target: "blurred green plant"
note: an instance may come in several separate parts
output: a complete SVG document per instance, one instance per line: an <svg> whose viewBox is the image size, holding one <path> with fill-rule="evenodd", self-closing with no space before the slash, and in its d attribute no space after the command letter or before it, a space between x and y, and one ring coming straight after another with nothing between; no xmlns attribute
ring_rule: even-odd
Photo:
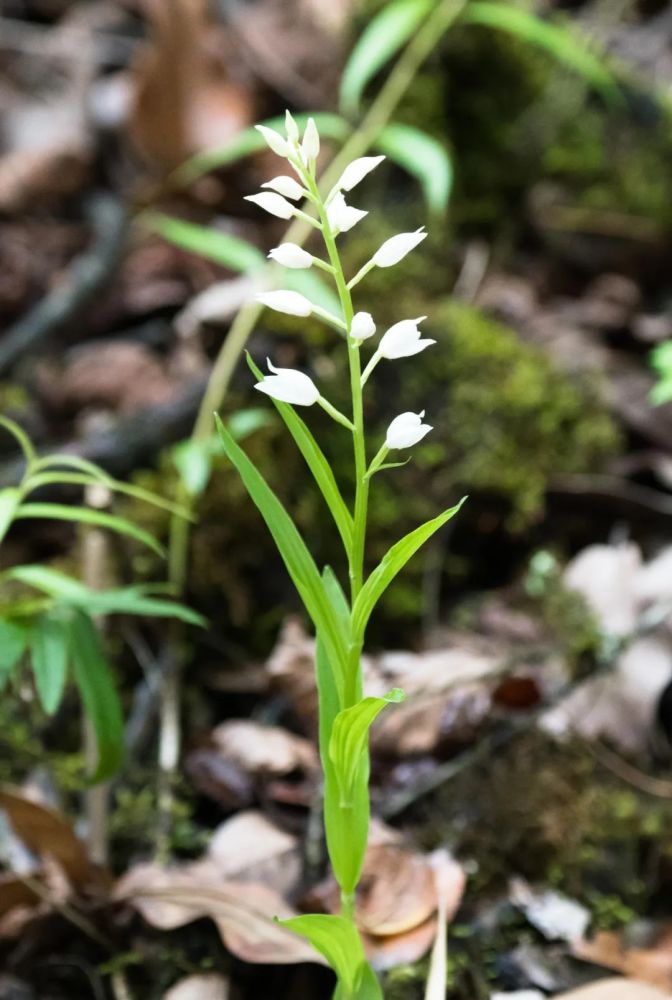
<svg viewBox="0 0 672 1000"><path fill-rule="evenodd" d="M650 393L650 399L653 405L660 405L672 401L672 340L659 344L650 354L651 363L657 375L657 381Z"/></svg>
<svg viewBox="0 0 672 1000"><path fill-rule="evenodd" d="M203 625L202 617L166 596L166 586L146 584L96 591L78 580L48 566L25 564L4 569L0 574L0 693L5 689L24 660L30 665L39 702L47 715L53 715L61 705L69 675L73 679L96 737L98 758L95 772L88 777L91 783L105 780L117 771L122 763L124 743L123 717L116 686L93 618L100 615L123 614L175 618L194 625ZM69 454L38 455L29 437L14 421L0 415L0 426L14 438L25 458L25 468L18 486L0 489L0 545L13 524L24 519L44 519L73 522L133 539L160 554L164 550L155 538L128 519L86 506L31 501L31 494L47 486L100 487L167 510L179 516L186 516L186 512L146 490L114 479L94 463Z"/></svg>

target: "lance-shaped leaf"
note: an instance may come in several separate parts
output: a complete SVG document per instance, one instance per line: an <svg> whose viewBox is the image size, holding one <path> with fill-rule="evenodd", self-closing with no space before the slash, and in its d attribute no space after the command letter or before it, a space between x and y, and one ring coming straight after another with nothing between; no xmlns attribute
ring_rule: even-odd
<svg viewBox="0 0 672 1000"><path fill-rule="evenodd" d="M67 673L70 637L69 623L55 614L46 613L36 618L30 629L29 641L32 666L37 694L46 713L50 715L56 711L62 699Z"/></svg>
<svg viewBox="0 0 672 1000"><path fill-rule="evenodd" d="M78 610L72 616L70 624L70 644L74 677L80 693L86 714L91 723L96 738L98 759L95 771L89 780L94 783L108 779L119 770L124 757L124 736L123 717L111 670L103 653L96 627L88 615Z"/></svg>
<svg viewBox="0 0 672 1000"><path fill-rule="evenodd" d="M369 729L379 714L388 704L401 702L405 696L400 688L394 688L384 697L366 697L357 704L340 712L333 724L329 747L329 756L334 767L341 795L341 807L348 808L352 806L354 787L363 757L367 756Z"/></svg>
<svg viewBox="0 0 672 1000"><path fill-rule="evenodd" d="M320 633L340 691L342 692L347 664L347 648L337 617L327 595L324 585L313 559L288 513L255 467L216 415L217 427L225 452L238 471L250 496L262 515L316 630Z"/></svg>
<svg viewBox="0 0 672 1000"><path fill-rule="evenodd" d="M131 538L147 546L159 555L164 555L164 550L160 543L151 535L128 520L111 514L83 507L69 507L64 505L51 503L23 503L14 515L15 519L51 519L81 523L103 528Z"/></svg>
<svg viewBox="0 0 672 1000"><path fill-rule="evenodd" d="M424 543L449 520L457 513L466 499L466 496L456 505L411 532L390 548L379 564L366 581L355 602L353 609L353 636L362 638L370 616L376 604L394 578Z"/></svg>
<svg viewBox="0 0 672 1000"><path fill-rule="evenodd" d="M12 671L25 651L28 641L28 629L10 620L0 619L0 693L1 693Z"/></svg>
<svg viewBox="0 0 672 1000"><path fill-rule="evenodd" d="M353 922L339 916L319 914L311 914L280 921L281 925L306 938L318 952L324 956L337 976L343 996L350 998L356 995L356 990L361 982L366 964L362 943L356 927Z"/></svg>
<svg viewBox="0 0 672 1000"><path fill-rule="evenodd" d="M395 0L395 2L385 4L377 15L372 18L354 46L342 75L339 102L343 114L354 115L358 112L362 96L367 85L379 71L414 34L434 6L435 0Z"/></svg>
<svg viewBox="0 0 672 1000"><path fill-rule="evenodd" d="M442 215L447 207L453 180L453 170L450 155L443 144L425 132L408 125L397 123L393 123L386 126L376 139L375 146L390 159L416 178L420 184L428 210L435 215Z"/></svg>
<svg viewBox="0 0 672 1000"><path fill-rule="evenodd" d="M353 527L352 517L341 495L330 465L306 424L291 405L273 399L274 405L285 423L311 472L320 490L331 513L343 542L346 553L350 553L352 545ZM247 363L256 379L263 380L264 375L247 353Z"/></svg>
<svg viewBox="0 0 672 1000"><path fill-rule="evenodd" d="M7 488L0 491L0 541L2 540L15 518L21 502L22 494L20 490L16 488Z"/></svg>

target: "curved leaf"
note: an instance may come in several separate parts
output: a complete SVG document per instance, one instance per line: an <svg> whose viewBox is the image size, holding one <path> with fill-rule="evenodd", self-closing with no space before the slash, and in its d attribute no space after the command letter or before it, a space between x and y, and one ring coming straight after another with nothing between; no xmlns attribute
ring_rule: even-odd
<svg viewBox="0 0 672 1000"><path fill-rule="evenodd" d="M478 24L504 31L542 49L580 75L610 103L623 99L616 79L601 59L590 51L587 39L562 24L544 20L535 14L515 5L484 0L472 0L464 9L461 19L463 23Z"/></svg>
<svg viewBox="0 0 672 1000"><path fill-rule="evenodd" d="M311 914L278 921L281 925L306 938L318 952L325 957L336 974L345 991L345 996L352 997L360 982L366 962L360 935L354 923L340 916L320 914Z"/></svg>
<svg viewBox="0 0 672 1000"><path fill-rule="evenodd" d="M291 405L273 399L273 403L285 423L311 472L331 513L343 542L346 552L349 553L352 545L353 527L352 517L342 497L330 465L306 424ZM263 381L264 375L246 351L247 362L252 372L259 381Z"/></svg>
<svg viewBox="0 0 672 1000"><path fill-rule="evenodd" d="M21 449L28 464L32 463L36 457L35 449L29 437L26 433L16 422L5 416L0 415L0 426L6 430L15 438Z"/></svg>
<svg viewBox="0 0 672 1000"><path fill-rule="evenodd" d="M366 697L355 705L340 712L334 722L329 745L329 756L334 767L341 794L341 808L348 808L352 807L354 786L363 757L367 754L369 729L379 714L388 704L401 702L404 697L403 691L396 687L383 697Z"/></svg>
<svg viewBox="0 0 672 1000"><path fill-rule="evenodd" d="M30 627L29 640L32 666L37 694L46 713L50 715L56 711L62 699L67 673L70 635L68 622L48 613L38 617Z"/></svg>
<svg viewBox="0 0 672 1000"><path fill-rule="evenodd" d="M189 222L156 212L149 212L142 215L142 221L153 231L171 243L184 249L206 257L231 270L242 273L252 273L263 268L266 262L264 254L252 244L230 233Z"/></svg>
<svg viewBox="0 0 672 1000"><path fill-rule="evenodd" d="M262 515L291 577L317 630L322 636L332 668L337 671L337 681L342 691L347 663L347 649L337 617L327 595L324 585L313 559L288 513L255 467L224 426L220 418L215 414L217 429L225 452L238 471L249 494Z"/></svg>
<svg viewBox="0 0 672 1000"><path fill-rule="evenodd" d="M368 24L355 44L342 75L339 100L341 112L352 117L358 113L362 96L367 85L377 73L413 35L435 5L433 0L395 0L386 4Z"/></svg>
<svg viewBox="0 0 672 1000"><path fill-rule="evenodd" d="M150 534L126 519L100 511L82 507L69 507L64 505L51 503L23 503L14 515L15 519L51 519L81 523L106 529L121 535L127 536L145 545L161 556L165 551L162 545Z"/></svg>
<svg viewBox="0 0 672 1000"><path fill-rule="evenodd" d="M453 183L453 171L451 158L445 146L428 134L412 126L394 123L385 127L376 139L375 147L419 181L429 213L437 215L444 213L447 207Z"/></svg>
<svg viewBox="0 0 672 1000"><path fill-rule="evenodd" d="M188 184L208 172L228 166L244 157L267 149L266 141L254 126L240 133L227 144L195 155L179 168L173 176L177 184ZM350 127L347 121L338 115L322 112L314 112L310 114L301 114L293 116L300 129L304 128L310 116L314 119L321 137L343 142L349 135ZM284 116L267 120L260 124L284 134L285 122Z"/></svg>
<svg viewBox="0 0 672 1000"><path fill-rule="evenodd" d="M356 599L353 609L353 635L357 637L363 636L369 618L376 604L393 579L426 541L440 528L457 513L466 499L466 496L456 505L411 532L390 548L377 567L373 570Z"/></svg>
<svg viewBox="0 0 672 1000"><path fill-rule="evenodd" d="M2 691L11 673L26 649L28 641L28 629L10 620L0 619L0 692Z"/></svg>
<svg viewBox="0 0 672 1000"><path fill-rule="evenodd" d="M120 769L124 755L124 732L122 712L111 671L102 650L98 633L90 617L82 611L75 611L70 622L70 644L74 677L77 684L87 717L90 721L96 737L98 758L96 769L89 779L92 784L111 778Z"/></svg>
<svg viewBox="0 0 672 1000"><path fill-rule="evenodd" d="M22 491L17 488L9 487L0 491L0 542L4 537L15 519L23 496Z"/></svg>

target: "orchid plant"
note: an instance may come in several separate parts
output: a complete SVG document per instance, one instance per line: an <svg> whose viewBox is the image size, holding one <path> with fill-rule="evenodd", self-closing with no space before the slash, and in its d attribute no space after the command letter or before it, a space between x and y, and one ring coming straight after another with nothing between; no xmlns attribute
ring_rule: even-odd
<svg viewBox="0 0 672 1000"><path fill-rule="evenodd" d="M249 360L250 367L258 380L255 388L273 401L309 467L331 513L343 543L349 572L349 593L347 597L329 566L320 573L290 516L218 417L217 424L223 446L264 518L316 630L316 674L319 699L320 754L324 773L324 820L328 854L341 894L340 915L313 914L285 920L285 926L306 937L331 965L338 979L334 1000L377 1000L383 996L377 979L367 961L355 918L355 899L367 845L369 821L369 729L383 707L404 697L397 688L384 697L364 697L361 658L367 623L380 597L413 554L460 509L459 503L397 541L370 575L365 573L365 549L370 488L373 475L402 463L387 461L389 453L411 449L433 429L424 420L424 413L403 412L390 422L385 438L371 458L365 431L363 398L366 385L380 361L409 358L436 343L422 336L418 326L425 317L400 320L383 334L365 366L361 355L377 332L371 313L354 310L353 291L372 269L393 267L427 237L423 228L389 238L351 279L346 278L336 240L363 219L367 213L346 203L345 195L382 162L383 156L365 156L352 161L324 197L315 178L320 141L315 122L309 118L302 139L293 117L286 112L286 136L265 126L257 126L272 150L289 164L296 177L281 175L263 185L266 190L247 199L282 219L301 218L322 235L326 260L288 242L271 251L269 257L287 268L319 268L333 279L340 304L339 315L325 310L294 290L272 290L257 295L266 307L297 317L316 316L342 335L349 362L351 413L340 413L305 372L275 367L269 359L266 376ZM356 495L351 510L344 499L326 457L295 407L321 406L352 437Z"/></svg>

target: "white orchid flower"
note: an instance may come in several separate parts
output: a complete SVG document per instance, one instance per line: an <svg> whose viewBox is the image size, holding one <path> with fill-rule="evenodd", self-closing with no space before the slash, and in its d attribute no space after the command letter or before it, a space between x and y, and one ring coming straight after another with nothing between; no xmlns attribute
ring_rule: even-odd
<svg viewBox="0 0 672 1000"><path fill-rule="evenodd" d="M268 258L273 260L282 266L293 269L303 269L310 268L313 263L313 256L295 243L284 243L269 252Z"/></svg>
<svg viewBox="0 0 672 1000"><path fill-rule="evenodd" d="M379 156L371 156L358 158L351 162L344 170L336 186L338 190L350 191L366 176L380 164L386 157L381 155Z"/></svg>
<svg viewBox="0 0 672 1000"><path fill-rule="evenodd" d="M352 339L358 342L361 342L373 336L376 331L376 326L371 314L367 312L357 312L353 318L349 332Z"/></svg>
<svg viewBox="0 0 672 1000"><path fill-rule="evenodd" d="M351 229L369 213L366 211L357 209L351 206L348 206L342 193L338 192L332 199L327 208L327 216L331 230L336 234L349 231Z"/></svg>
<svg viewBox="0 0 672 1000"><path fill-rule="evenodd" d="M294 201L301 199L305 196L305 192L301 185L290 176L281 175L261 184L262 188L267 188L285 197Z"/></svg>
<svg viewBox="0 0 672 1000"><path fill-rule="evenodd" d="M288 201L279 194L270 191L244 197L245 199L257 205L272 215L285 220L289 220L295 216L296 210Z"/></svg>
<svg viewBox="0 0 672 1000"><path fill-rule="evenodd" d="M402 449L412 447L425 437L427 433L432 430L432 426L422 423L425 413L424 409L419 415L412 412L405 412L395 418L390 424L387 430L385 443L386 449Z"/></svg>
<svg viewBox="0 0 672 1000"><path fill-rule="evenodd" d="M310 377L298 370L285 368L276 368L268 358L267 360L268 369L272 374L266 376L264 380L254 385L257 390L276 400L294 405L309 406L315 404L320 398L320 393Z"/></svg>
<svg viewBox="0 0 672 1000"><path fill-rule="evenodd" d="M302 143L301 150L305 162L309 163L316 160L319 154L320 148L320 143L319 134L314 119L310 117L306 125Z"/></svg>
<svg viewBox="0 0 672 1000"><path fill-rule="evenodd" d="M270 148L274 152L279 156L286 158L290 155L291 151L290 147L286 139L281 136L278 132L266 126L258 124L255 127L263 137Z"/></svg>
<svg viewBox="0 0 672 1000"><path fill-rule="evenodd" d="M399 262L422 241L426 238L427 233L423 231L425 227L421 227L412 233L402 233L392 237L383 243L373 256L372 263L376 266L383 268L393 266Z"/></svg>
<svg viewBox="0 0 672 1000"><path fill-rule="evenodd" d="M290 315L305 317L310 316L313 311L313 305L306 297L294 291L288 290L278 290L256 294L257 301L268 307L276 311Z"/></svg>
<svg viewBox="0 0 672 1000"><path fill-rule="evenodd" d="M391 360L412 356L419 353L436 342L432 339L422 339L417 325L427 317L422 316L415 319L402 320L389 328L382 337L377 350L378 356Z"/></svg>
<svg viewBox="0 0 672 1000"><path fill-rule="evenodd" d="M294 145L298 144L299 136L299 130L297 124L289 110L286 110L285 115L285 127L288 141Z"/></svg>

